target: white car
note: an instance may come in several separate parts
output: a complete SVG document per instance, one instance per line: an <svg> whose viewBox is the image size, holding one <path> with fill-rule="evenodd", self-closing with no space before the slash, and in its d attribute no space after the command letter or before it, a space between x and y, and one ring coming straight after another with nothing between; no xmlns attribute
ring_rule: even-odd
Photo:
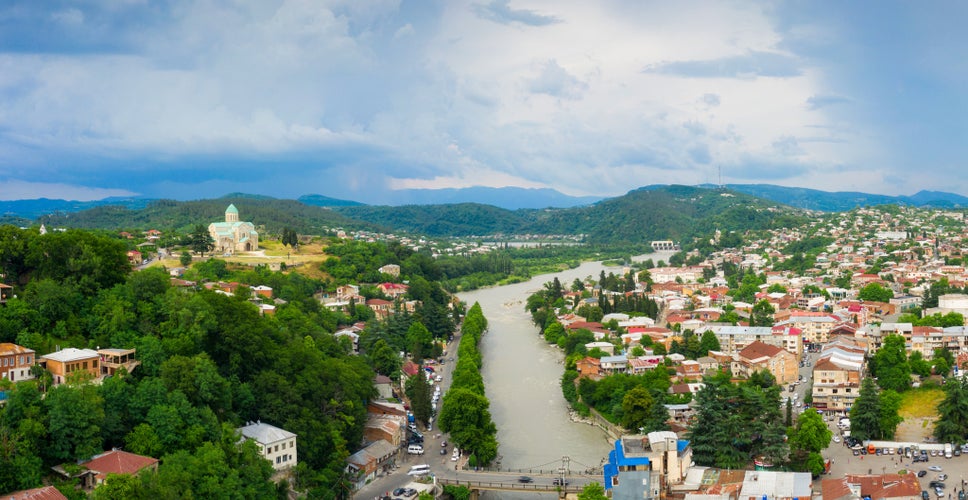
<svg viewBox="0 0 968 500"><path fill-rule="evenodd" d="M942 471L942 467L934 465L927 468L930 470L936 472L940 472Z"/></svg>
<svg viewBox="0 0 968 500"><path fill-rule="evenodd" d="M456 461L458 460L460 456L460 452L458 448L456 447L455 447L451 456L451 461Z"/></svg>
<svg viewBox="0 0 968 500"><path fill-rule="evenodd" d="M835 443L839 443L841 442L841 438L838 436L834 436L833 438L833 442Z"/></svg>

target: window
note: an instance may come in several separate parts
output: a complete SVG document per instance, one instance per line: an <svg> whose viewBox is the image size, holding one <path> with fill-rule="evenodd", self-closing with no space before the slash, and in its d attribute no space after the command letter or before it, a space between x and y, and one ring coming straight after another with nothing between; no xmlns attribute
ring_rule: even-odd
<svg viewBox="0 0 968 500"><path fill-rule="evenodd" d="M281 462L281 457L276 457L276 464L280 464Z"/></svg>
<svg viewBox="0 0 968 500"><path fill-rule="evenodd" d="M282 443L282 449L285 450L286 448L287 443L283 442L285 443Z"/></svg>
<svg viewBox="0 0 968 500"><path fill-rule="evenodd" d="M20 364L24 364L25 360L24 362L24 357L22 354L19 358L19 360Z"/></svg>
<svg viewBox="0 0 968 500"><path fill-rule="evenodd" d="M88 362L86 361L85 360L82 364L82 368L86 370L88 367Z"/></svg>
<svg viewBox="0 0 968 500"><path fill-rule="evenodd" d="M274 449L274 452L278 452L279 450L279 445L276 445Z"/></svg>

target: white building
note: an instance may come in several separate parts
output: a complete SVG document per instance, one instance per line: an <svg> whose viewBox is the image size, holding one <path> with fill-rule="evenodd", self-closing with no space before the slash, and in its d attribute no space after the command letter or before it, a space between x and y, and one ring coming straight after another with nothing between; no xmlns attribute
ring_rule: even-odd
<svg viewBox="0 0 968 500"><path fill-rule="evenodd" d="M255 441L263 457L271 462L275 470L283 470L296 467L297 461L297 453L296 434L284 430L268 424L259 422L251 423L238 429L243 438Z"/></svg>

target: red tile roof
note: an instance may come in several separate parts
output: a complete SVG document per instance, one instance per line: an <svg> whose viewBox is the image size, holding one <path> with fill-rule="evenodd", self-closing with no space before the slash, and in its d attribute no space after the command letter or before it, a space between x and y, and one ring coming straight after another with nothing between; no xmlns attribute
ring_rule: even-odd
<svg viewBox="0 0 968 500"><path fill-rule="evenodd" d="M80 465L98 473L97 477L102 478L111 473L118 474L135 474L143 469L158 463L159 460L151 457L143 456L120 450L113 450L97 456L86 462L81 463Z"/></svg>
<svg viewBox="0 0 968 500"><path fill-rule="evenodd" d="M1 495L0 496L3 500L67 500L67 497L65 496L53 486L47 486L45 487L18 491Z"/></svg>

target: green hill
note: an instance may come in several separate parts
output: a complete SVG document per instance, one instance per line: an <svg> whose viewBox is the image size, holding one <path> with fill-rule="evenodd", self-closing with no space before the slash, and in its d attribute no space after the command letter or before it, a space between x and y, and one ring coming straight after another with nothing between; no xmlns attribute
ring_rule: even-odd
<svg viewBox="0 0 968 500"><path fill-rule="evenodd" d="M63 227L117 230L145 230L154 228L164 231L188 232L196 225L224 220L225 209L231 202L239 209L241 219L253 222L260 230L279 234L283 228L291 228L302 234L320 233L324 228L341 227L347 229L381 230L378 226L365 222L357 221L325 208L307 205L294 200L283 200L266 197L254 197L243 195L230 195L218 199L189 201L155 200L142 209L131 209L124 206L106 205L74 213L59 213L42 217L42 221L52 227Z"/></svg>
<svg viewBox="0 0 968 500"><path fill-rule="evenodd" d="M645 243L657 239L683 240L695 236L712 234L715 230L760 229L795 224L801 221L799 212L783 205L736 192L723 192L713 189L674 185L649 187L632 191L623 196L604 200L590 206L544 210L524 209L512 211L479 204L346 207L333 209L347 216L399 230L437 236L459 236L503 234L585 234L588 241L600 243Z"/></svg>

